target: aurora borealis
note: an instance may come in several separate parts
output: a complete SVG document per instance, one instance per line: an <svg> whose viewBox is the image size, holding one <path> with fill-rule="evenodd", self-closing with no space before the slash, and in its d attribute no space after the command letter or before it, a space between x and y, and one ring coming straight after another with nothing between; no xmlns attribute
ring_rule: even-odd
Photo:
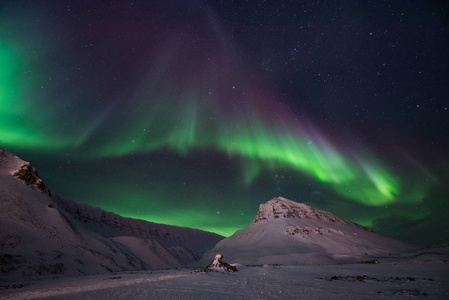
<svg viewBox="0 0 449 300"><path fill-rule="evenodd" d="M448 7L441 1L402 3L367 1L352 3L324 3L268 1L142 1L129 2L58 1L3 1L0 5L0 146L33 163L49 187L58 194L126 216L162 223L193 227L228 235L250 223L260 204L278 195L330 211L340 216L397 236L409 238L402 230L414 222L430 218L448 208L447 190L443 182L448 180L449 86L449 60Z"/></svg>

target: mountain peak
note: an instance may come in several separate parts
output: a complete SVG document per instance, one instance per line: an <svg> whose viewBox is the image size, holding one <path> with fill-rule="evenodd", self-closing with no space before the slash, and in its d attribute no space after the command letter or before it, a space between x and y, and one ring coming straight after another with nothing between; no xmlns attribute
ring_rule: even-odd
<svg viewBox="0 0 449 300"><path fill-rule="evenodd" d="M0 175L10 176L11 175L20 180L28 186L32 186L35 187L41 191L51 195L50 191L45 185L43 180L39 176L36 169L28 162L24 161L18 157L11 153L1 148L0 149Z"/></svg>
<svg viewBox="0 0 449 300"><path fill-rule="evenodd" d="M254 220L253 224L258 222L284 218L310 219L323 220L331 222L344 222L343 220L331 213L317 209L311 207L305 204L292 201L282 197L276 197L271 200L265 203L261 204Z"/></svg>
<svg viewBox="0 0 449 300"><path fill-rule="evenodd" d="M220 253L226 256L231 262L250 265L271 264L318 264L353 263L374 255L376 256L414 250L415 246L384 236L358 224L342 219L329 212L313 208L305 204L299 203L281 197L277 197L269 201L261 204L253 223L217 243L213 249L203 255L203 263L209 262L216 253Z"/></svg>

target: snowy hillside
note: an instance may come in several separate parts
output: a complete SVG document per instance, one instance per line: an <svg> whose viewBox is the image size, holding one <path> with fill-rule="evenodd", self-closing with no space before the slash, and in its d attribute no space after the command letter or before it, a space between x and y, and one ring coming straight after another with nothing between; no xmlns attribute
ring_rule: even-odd
<svg viewBox="0 0 449 300"><path fill-rule="evenodd" d="M251 265L270 264L326 264L342 262L352 262L367 259L371 256L387 255L415 249L415 246L384 236L360 225L342 219L328 212L312 208L304 204L294 202L281 197L277 197L261 205L253 222L245 228L238 231L228 238L222 240L211 250L206 253L201 260L203 264L209 261L218 253L223 254L229 262Z"/></svg>
<svg viewBox="0 0 449 300"><path fill-rule="evenodd" d="M215 234L194 229L152 223L123 217L83 204L67 200L57 196L50 196L50 192L31 165L8 152L0 148L0 278L8 278L38 275L66 275L97 274L113 271L124 271L179 267L196 260L207 250L213 247L222 237Z"/></svg>

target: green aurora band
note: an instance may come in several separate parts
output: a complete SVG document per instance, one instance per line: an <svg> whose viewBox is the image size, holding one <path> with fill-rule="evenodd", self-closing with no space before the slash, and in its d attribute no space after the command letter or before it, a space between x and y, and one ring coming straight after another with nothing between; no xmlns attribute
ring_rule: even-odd
<svg viewBox="0 0 449 300"><path fill-rule="evenodd" d="M274 117L257 108L266 105L266 99L258 102L250 99L237 110L219 114L221 99L206 96L199 92L180 90L176 93L164 94L159 91L144 91L147 96L137 95L126 107L119 105L103 114L95 120L80 120L80 123L95 125L85 126L82 134L75 135L70 132L60 134L50 128L58 128L57 116L39 115L42 111L36 110L39 101L34 102L26 88L26 84L17 80L24 71L23 63L13 50L3 44L0 48L0 64L7 66L1 70L0 102L0 144L40 149L46 145L54 150L70 147L84 147L88 149L91 157L122 156L137 152L148 153L163 149L167 149L186 155L192 150L218 149L232 157L242 157L252 166L244 169L244 184L249 185L262 169L286 166L314 177L320 181L329 184L339 195L370 205L382 205L393 202L400 191L400 186L396 176L382 163L377 159L366 160L362 159L357 160L340 152L314 127L289 120L290 116L283 111L276 112ZM93 137L103 136L100 145ZM107 132L114 132L113 137L107 137ZM155 82L149 82L146 86L155 86ZM48 126L36 126L36 124L45 124ZM309 132L303 128L313 128ZM49 117L56 121L49 121Z"/></svg>
<svg viewBox="0 0 449 300"><path fill-rule="evenodd" d="M394 201L399 192L399 184L392 173L386 166L374 159L370 162L363 161L358 164L352 159L341 154L319 134L305 134L298 125L294 132L287 127L281 128L276 124L269 124L258 116L253 116L229 122L225 120L205 120L200 116L209 116L212 112L204 111L199 112L201 105L194 104L178 111L187 112L183 115L168 111L164 114L159 113L144 120L143 124L134 125L130 128L122 129L116 142L110 140L100 153L105 156L124 155L137 152L150 152L162 149L169 149L187 156L189 151L199 151L215 148L233 157L240 157L246 159L243 178L246 185L250 184L263 168L274 169L280 166L286 166L314 177L320 181L331 185L338 194L356 201L371 205L383 205ZM164 111L162 107L155 111ZM120 128L116 128L116 132L120 132Z"/></svg>

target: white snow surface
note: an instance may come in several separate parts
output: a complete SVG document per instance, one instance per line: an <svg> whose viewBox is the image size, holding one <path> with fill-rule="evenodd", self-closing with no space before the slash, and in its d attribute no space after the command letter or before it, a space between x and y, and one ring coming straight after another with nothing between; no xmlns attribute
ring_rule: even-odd
<svg viewBox="0 0 449 300"><path fill-rule="evenodd" d="M57 276L97 274L115 271L130 271L181 267L200 258L203 253L214 246L222 237L216 234L194 229L153 223L119 216L88 205L69 200L56 196L51 197L33 184L29 185L12 175L26 163L0 147L0 282L6 282L15 278L30 276ZM33 173L33 177L38 175Z"/></svg>
<svg viewBox="0 0 449 300"><path fill-rule="evenodd" d="M340 218L328 212L313 208L304 204L295 202L281 197L277 197L261 205L253 222L245 228L222 240L212 249L204 254L199 263L204 264L212 260L216 253L222 253L228 262L250 265L276 264L291 265L315 265L356 262L360 260L365 260L375 256L397 253L414 250L418 247L382 235L362 226Z"/></svg>
<svg viewBox="0 0 449 300"><path fill-rule="evenodd" d="M69 277L28 281L22 279L8 285L0 284L0 299L180 299L449 299L449 264L448 247L443 254L440 249L433 253L414 253L407 257L391 257L379 260L379 264L356 264L313 266L278 266L240 267L238 272L225 273L221 272L207 272L191 269L183 269L113 273L90 276Z"/></svg>

